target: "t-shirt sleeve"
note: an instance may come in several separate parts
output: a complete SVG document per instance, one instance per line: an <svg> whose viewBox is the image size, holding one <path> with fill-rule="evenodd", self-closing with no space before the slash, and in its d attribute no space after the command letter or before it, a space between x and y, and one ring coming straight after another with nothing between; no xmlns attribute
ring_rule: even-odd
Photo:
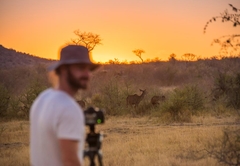
<svg viewBox="0 0 240 166"><path fill-rule="evenodd" d="M84 137L81 135L85 133L84 132L83 114L79 109L73 108L69 108L61 110L61 112L60 116L58 120L57 127L57 135L58 139L65 139L76 140L80 141L80 139Z"/></svg>

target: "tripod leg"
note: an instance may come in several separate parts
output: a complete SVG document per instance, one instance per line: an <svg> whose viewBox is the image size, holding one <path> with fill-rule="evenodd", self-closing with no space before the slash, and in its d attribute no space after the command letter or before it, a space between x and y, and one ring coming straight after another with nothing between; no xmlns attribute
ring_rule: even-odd
<svg viewBox="0 0 240 166"><path fill-rule="evenodd" d="M88 152L84 152L84 157L88 157L90 162L90 166L95 166L95 164L94 159L96 154L94 152L86 151Z"/></svg>
<svg viewBox="0 0 240 166"><path fill-rule="evenodd" d="M99 166L103 166L102 157L103 159L102 153L100 152L98 152L97 156L98 154L98 158Z"/></svg>
<svg viewBox="0 0 240 166"><path fill-rule="evenodd" d="M95 166L95 160L94 162L95 154L94 153L90 153L89 157L90 159L90 166Z"/></svg>

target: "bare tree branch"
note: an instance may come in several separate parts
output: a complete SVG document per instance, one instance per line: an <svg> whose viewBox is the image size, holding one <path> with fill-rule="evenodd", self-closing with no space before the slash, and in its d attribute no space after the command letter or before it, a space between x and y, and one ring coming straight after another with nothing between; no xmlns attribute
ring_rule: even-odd
<svg viewBox="0 0 240 166"><path fill-rule="evenodd" d="M101 42L102 40L100 37L100 35L92 33L93 32L82 32L79 30L75 30L74 33L77 37L76 39L71 39L71 42L74 44L78 45L82 45L86 47L86 49L87 47L90 53L97 45L102 44Z"/></svg>
<svg viewBox="0 0 240 166"><path fill-rule="evenodd" d="M240 50L239 52L240 46L240 42L239 40L240 34L235 34L233 35L223 36L217 39L214 39L211 45L215 44L215 43L220 45L220 54L226 55L228 54L234 56L240 56ZM234 13L229 13L228 10L226 10L222 13L220 13L220 16L218 16L214 17L207 22L204 27L204 33L206 33L206 30L209 24L212 22L216 21L217 19L221 19L223 23L224 22L229 22L233 23L233 26L236 27L240 25L240 19L239 21L240 15L238 12L240 12L240 9L239 9L235 7L231 4L228 5L232 8L232 9Z"/></svg>

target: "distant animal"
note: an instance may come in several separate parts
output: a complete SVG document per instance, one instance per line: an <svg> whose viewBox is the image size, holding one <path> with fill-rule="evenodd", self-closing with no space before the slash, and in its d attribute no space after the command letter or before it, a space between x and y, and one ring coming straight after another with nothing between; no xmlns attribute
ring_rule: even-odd
<svg viewBox="0 0 240 166"><path fill-rule="evenodd" d="M167 100L165 99L167 98L163 95L161 96L153 96L151 99L151 104L154 105L158 105L159 103L159 102Z"/></svg>
<svg viewBox="0 0 240 166"><path fill-rule="evenodd" d="M136 94L132 95L128 95L126 100L127 102L127 107L128 105L132 106L137 107L141 101L144 97L146 93L146 90L143 90L139 89L142 93L140 96Z"/></svg>
<svg viewBox="0 0 240 166"><path fill-rule="evenodd" d="M77 103L84 109L86 105L85 101L83 100L78 100Z"/></svg>

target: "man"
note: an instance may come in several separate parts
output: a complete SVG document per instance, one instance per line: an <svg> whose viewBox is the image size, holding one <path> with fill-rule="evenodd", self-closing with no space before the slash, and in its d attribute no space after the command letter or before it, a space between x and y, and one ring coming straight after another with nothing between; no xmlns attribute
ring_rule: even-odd
<svg viewBox="0 0 240 166"><path fill-rule="evenodd" d="M83 111L75 101L73 97L79 89L86 89L89 81L90 72L96 69L99 65L92 63L89 57L89 53L86 47L74 45L69 45L61 49L60 56L60 60L48 68L51 72L54 69L59 78L59 84L57 88L50 88L41 93L34 102L30 111L30 161L32 166L79 166L83 164L83 156L85 137L85 128Z"/></svg>

